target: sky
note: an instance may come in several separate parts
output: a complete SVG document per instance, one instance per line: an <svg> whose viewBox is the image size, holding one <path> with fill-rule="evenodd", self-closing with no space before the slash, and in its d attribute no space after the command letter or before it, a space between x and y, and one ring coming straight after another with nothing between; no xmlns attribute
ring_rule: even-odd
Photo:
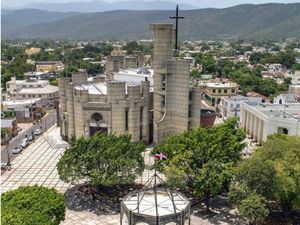
<svg viewBox="0 0 300 225"><path fill-rule="evenodd" d="M257 4L274 2L279 3L289 3L300 2L300 0L162 0L164 1L168 1L178 3L182 3L189 4L195 6L199 8L206 8L210 7L217 8L221 8L242 4L246 4L248 3ZM1 0L2 8L21 7L29 3L34 2L50 2L54 3L73 2L94 1L92 0ZM126 1L142 1L140 0L102 0L107 2ZM142 0L145 1L152 1L150 0Z"/></svg>

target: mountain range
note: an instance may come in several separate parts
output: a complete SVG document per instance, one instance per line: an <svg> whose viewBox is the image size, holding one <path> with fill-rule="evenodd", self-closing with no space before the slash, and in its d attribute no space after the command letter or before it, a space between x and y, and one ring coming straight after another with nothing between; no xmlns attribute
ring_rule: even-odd
<svg viewBox="0 0 300 225"><path fill-rule="evenodd" d="M150 1L124 1L110 2L112 3L96 0L91 1L72 2L62 3L45 3L41 2L35 3L31 3L22 7L25 8L31 8L45 10L49 11L64 12L74 11L77 12L101 12L119 10L170 10L175 8L176 4L172 2L164 1L159 1L159 0L148 2ZM184 10L195 9L196 7L186 4L180 4L180 8Z"/></svg>
<svg viewBox="0 0 300 225"><path fill-rule="evenodd" d="M149 28L149 23L168 22L173 22L168 17L175 14L174 10L151 10L143 11L121 10L92 13L64 12L50 12L42 10L30 9L24 9L2 13L2 38L9 39L68 39L79 40L125 40L148 39L153 37ZM275 40L293 37L300 38L300 3L293 3L291 4L278 4L242 5L221 9L212 9L183 10L179 13L186 18L180 21L179 30L179 40L195 40L246 39L250 40L257 39L270 39Z"/></svg>

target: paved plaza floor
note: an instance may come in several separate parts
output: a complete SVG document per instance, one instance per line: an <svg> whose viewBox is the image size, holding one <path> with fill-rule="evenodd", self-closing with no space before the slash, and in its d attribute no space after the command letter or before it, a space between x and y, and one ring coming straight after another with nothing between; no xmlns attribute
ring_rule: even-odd
<svg viewBox="0 0 300 225"><path fill-rule="evenodd" d="M65 183L59 179L58 173L56 169L56 165L59 159L65 150L67 144L61 140L59 133L59 129L53 126L45 133L36 139L34 143L30 144L21 154L12 161L12 169L4 173L1 177L1 193L18 188L20 186L37 184L49 187L53 187L65 195L67 205L66 216L61 225L115 225L120 224L119 217L119 213L112 211L108 207L98 200L94 200L91 196L83 194L75 186ZM212 213L208 214L204 213L203 205L194 210L191 222L192 225L205 225L216 224L220 225L231 224L241 224L227 206L223 206L225 201L219 199L212 205L217 207ZM153 170L145 170L142 176L135 181L138 183L144 183L154 174ZM145 162L148 168L153 164L153 157L149 157L149 148L145 155Z"/></svg>

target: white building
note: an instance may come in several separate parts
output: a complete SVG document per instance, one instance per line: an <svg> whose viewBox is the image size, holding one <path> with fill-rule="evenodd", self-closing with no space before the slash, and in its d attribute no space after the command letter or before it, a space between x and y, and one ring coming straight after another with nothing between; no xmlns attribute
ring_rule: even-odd
<svg viewBox="0 0 300 225"><path fill-rule="evenodd" d="M36 119L36 111L37 107L41 107L42 106L42 102L41 99L37 98L39 99L31 99L19 100L15 100L3 101L2 103L2 107L7 110L11 110L15 111L16 115L16 118L18 123L31 121L35 119Z"/></svg>
<svg viewBox="0 0 300 225"><path fill-rule="evenodd" d="M242 102L246 102L250 105L256 105L262 103L262 98L260 97L247 97L239 95L235 95L237 96L230 96L222 97L219 106L220 112L224 118L227 118L235 116L240 117L240 106Z"/></svg>
<svg viewBox="0 0 300 225"><path fill-rule="evenodd" d="M9 100L19 100L30 99L41 98L42 100L42 106L46 108L51 108L55 107L55 100L57 100L58 96L58 87L56 86L50 85L48 80L29 79L23 80L16 80L16 77L12 77L11 80L6 83L6 88Z"/></svg>
<svg viewBox="0 0 300 225"><path fill-rule="evenodd" d="M297 94L291 93L287 93L289 94L281 94L275 97L274 100L274 104L285 104L294 103L298 103L298 98Z"/></svg>
<svg viewBox="0 0 300 225"><path fill-rule="evenodd" d="M273 134L280 133L284 133L290 135L295 135L300 136L300 103L292 104L279 105L271 104L261 104L254 106L252 106L246 103L242 103L241 106L240 124L250 136L253 139L260 144L267 139L268 136Z"/></svg>

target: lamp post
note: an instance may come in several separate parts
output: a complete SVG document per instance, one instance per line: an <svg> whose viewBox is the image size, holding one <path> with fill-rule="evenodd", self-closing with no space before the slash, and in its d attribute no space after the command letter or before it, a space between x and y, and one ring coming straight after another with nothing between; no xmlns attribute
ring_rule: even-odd
<svg viewBox="0 0 300 225"><path fill-rule="evenodd" d="M9 146L8 134L6 133L5 135L6 147L8 162L7 160L7 165L5 165L9 168L11 165L10 159L9 152L8 148Z"/></svg>
<svg viewBox="0 0 300 225"><path fill-rule="evenodd" d="M53 117L53 126L55 123L55 112L52 113Z"/></svg>
<svg viewBox="0 0 300 225"><path fill-rule="evenodd" d="M283 118L286 118L286 110L285 110L287 106L288 108L288 105L284 104L283 107L284 107L283 112Z"/></svg>

